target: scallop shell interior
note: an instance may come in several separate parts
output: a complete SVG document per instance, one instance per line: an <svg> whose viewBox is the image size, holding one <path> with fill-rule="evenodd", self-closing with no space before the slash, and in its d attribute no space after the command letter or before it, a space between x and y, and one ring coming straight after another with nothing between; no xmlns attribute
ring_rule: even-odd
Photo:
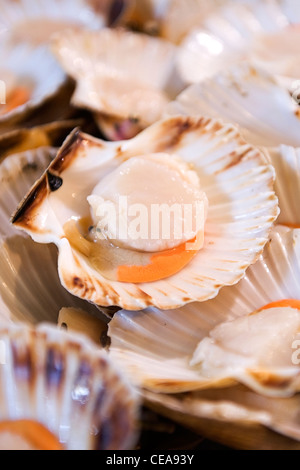
<svg viewBox="0 0 300 470"><path fill-rule="evenodd" d="M35 330L20 325L0 329L1 353L0 382L0 420L32 419L45 425L59 440L67 450L126 450L134 445L137 429L137 414L138 404L137 393L114 367L106 354L100 351L82 336L63 333L52 327L42 326Z"/></svg>
<svg viewBox="0 0 300 470"><path fill-rule="evenodd" d="M76 296L102 306L117 305L127 309L138 310L153 305L163 309L174 308L195 300L203 301L216 296L222 286L235 284L242 278L248 266L257 260L269 237L270 230L278 215L277 199L273 193L274 172L260 152L243 141L235 127L224 125L219 121L201 118L174 117L153 125L131 141L115 143L107 143L76 132L72 134L42 177L35 185L14 216L14 225L30 234L34 240L40 243L55 243L59 249L58 269L62 284ZM140 284L133 284L109 281L96 271L86 258L71 246L64 234L63 226L72 217L83 218L89 215L89 207L86 200L102 177L128 158L143 154L145 147L149 153L165 152L178 155L187 162L193 164L200 178L201 185L209 200L209 213L205 228L205 244L191 263L177 274L162 281ZM53 192L49 183L52 174L59 178L62 184Z"/></svg>
<svg viewBox="0 0 300 470"><path fill-rule="evenodd" d="M167 107L167 114L172 115L182 114L187 115L199 114L215 118L220 117L226 121L238 124L245 139L254 145L272 147L284 144L298 147L300 143L300 130L299 107L288 91L283 87L269 74L249 64L245 63L234 67L227 71L223 72L212 78L201 83L190 86L178 96L176 100Z"/></svg>
<svg viewBox="0 0 300 470"><path fill-rule="evenodd" d="M271 233L271 241L256 264L248 269L244 279L238 284L230 288L224 288L216 298L207 302L191 304L176 310L164 311L152 308L141 312L120 311L114 317L109 326L109 335L111 339L110 354L130 375L134 381L146 389L157 392L174 393L199 389L209 389L227 386L234 384L231 373L234 369L234 355L228 363L231 368L229 373L221 377L206 376L201 373L200 368L191 365L191 359L199 342L205 339L219 325L232 321L232 335L234 335L235 320L253 312L272 302L284 299L299 299L299 287L300 231L279 226ZM289 370L269 367L260 374L257 366L257 373L250 374L252 354L245 352L244 359L250 362L244 368L244 372L235 377L235 381L246 382L248 386L262 394L280 397L289 396L298 391L299 368L290 364ZM275 335L273 347L281 350L280 337ZM287 340L291 358L293 353L292 342ZM247 380L248 373L251 380ZM269 333L272 325L271 321Z"/></svg>

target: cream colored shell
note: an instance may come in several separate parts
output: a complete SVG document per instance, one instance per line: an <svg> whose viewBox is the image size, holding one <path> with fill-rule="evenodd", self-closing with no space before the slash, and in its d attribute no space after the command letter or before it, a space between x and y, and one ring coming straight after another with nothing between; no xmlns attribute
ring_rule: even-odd
<svg viewBox="0 0 300 470"><path fill-rule="evenodd" d="M175 117L157 123L130 141L115 143L100 141L78 132L72 134L44 175L36 184L18 210L13 219L14 225L30 234L34 240L40 243L55 243L59 249L58 269L62 284L72 293L81 298L102 306L117 305L126 309L139 310L152 305L163 309L176 308L194 300L203 301L216 296L222 286L236 284L244 275L248 266L256 261L268 239L271 227L278 215L277 200L273 192L274 172L260 152L243 141L235 127L223 124L219 121L202 118ZM190 264L179 273L163 281L141 284L133 284L108 281L91 267L85 257L72 249L64 235L63 224L72 217L85 217L90 213L86 199L102 176L130 157L142 154L146 148L149 153L169 152L175 154L194 166L200 178L201 185L209 200L209 213L205 228L205 245ZM59 177L60 188L50 188L54 177Z"/></svg>
<svg viewBox="0 0 300 470"><path fill-rule="evenodd" d="M233 385L237 381L246 382L248 386L260 393L270 396L285 397L297 392L299 388L299 366L291 366L289 371L281 371L277 368L268 370L264 373L250 374L247 382L245 377L233 377L230 373L225 376L212 378L204 376L198 368L191 365L191 360L198 343L209 335L212 330L222 323L231 321L249 314L274 301L291 298L299 299L300 285L299 273L300 247L300 230L292 230L279 225L272 233L270 242L257 263L249 268L244 279L235 286L223 289L217 298L203 303L195 303L176 310L162 311L154 308L141 312L119 311L109 325L109 334L112 340L110 351L112 356L131 376L134 381L146 389L157 392L174 393L199 389L210 389ZM278 345L274 336L274 348ZM294 351L291 344L291 358Z"/></svg>
<svg viewBox="0 0 300 470"><path fill-rule="evenodd" d="M297 103L290 95L287 89L283 87L268 73L247 63L243 63L223 72L212 78L191 86L182 92L173 103L168 106L166 113L170 115L182 114L187 115L203 115L215 118L220 117L227 122L238 124L245 139L254 145L273 147L283 144L294 146L300 146L300 124L299 107Z"/></svg>
<svg viewBox="0 0 300 470"><path fill-rule="evenodd" d="M293 80L298 79L300 70L299 63L300 54L298 46L300 35L299 31L294 25L298 11L298 4L291 2L282 2L274 0L266 1L253 0L244 2L229 2L222 8L206 18L203 23L190 32L181 45L178 57L178 68L184 81L188 83L196 83L213 76L233 65L247 60L280 78L291 86Z"/></svg>
<svg viewBox="0 0 300 470"><path fill-rule="evenodd" d="M92 344L86 337L62 332L53 327L41 326L35 330L22 325L7 327L1 326L0 331L1 350L0 383L0 421L29 419L37 421L43 424L54 433L67 450L125 450L131 448L135 442L137 427L138 398L136 391L113 365L107 355Z"/></svg>
<svg viewBox="0 0 300 470"><path fill-rule="evenodd" d="M10 224L10 217L21 199L26 195L33 184L42 174L55 156L57 150L47 147L41 148L10 156L0 163L0 262L1 266L0 275L0 318L1 324L21 321L31 325L47 321L52 323L56 323L60 309L65 306L84 309L88 312L98 315L98 311L91 305L78 299L71 295L62 287L57 274L57 250L53 245L42 246L33 242L30 237L22 233Z"/></svg>
<svg viewBox="0 0 300 470"><path fill-rule="evenodd" d="M64 32L56 37L53 44L53 51L64 69L78 84L72 101L75 105L81 107L119 119L125 120L129 118L137 119L142 127L151 124L160 118L166 105L175 95L177 88L173 90L175 53L176 49L172 44L164 40L122 30L103 29L97 32L75 31Z"/></svg>
<svg viewBox="0 0 300 470"><path fill-rule="evenodd" d="M13 91L14 86L27 86L31 92L29 100L24 104L0 116L0 124L12 118L20 120L25 113L36 108L55 95L55 94L63 84L66 78L64 73L50 52L47 46L43 45L35 46L25 43L19 43L12 47L5 41L0 44L1 63L0 68L0 79L4 80L6 93L8 96L11 86ZM7 80L4 79L7 75Z"/></svg>
<svg viewBox="0 0 300 470"><path fill-rule="evenodd" d="M48 0L1 0L1 7L0 31L8 37L12 44L28 42L36 45L49 42L53 33L73 27L76 28L99 29L105 25L107 20L105 14L96 14L95 10L92 6L93 1L77 0L51 0L51 6Z"/></svg>

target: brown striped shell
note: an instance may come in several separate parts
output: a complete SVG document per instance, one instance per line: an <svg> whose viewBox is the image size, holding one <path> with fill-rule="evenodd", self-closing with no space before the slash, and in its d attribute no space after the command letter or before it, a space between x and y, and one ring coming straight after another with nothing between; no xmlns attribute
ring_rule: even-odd
<svg viewBox="0 0 300 470"><path fill-rule="evenodd" d="M83 336L63 332L49 326L42 326L36 329L31 329L21 326L1 327L0 333L0 421L27 419L35 420L46 426L68 450L86 450L90 449L107 450L128 449L134 445L136 433L137 407L137 393L120 373L116 370L106 354L95 347Z"/></svg>
<svg viewBox="0 0 300 470"><path fill-rule="evenodd" d="M130 141L114 142L105 142L75 130L67 140L55 159L21 204L13 218L14 226L26 232L38 243L55 243L59 249L58 269L62 284L72 294L101 306L117 305L128 310L140 310L149 306L155 306L162 309L176 308L192 301L204 301L216 296L222 286L236 284L244 275L246 269L257 260L268 240L271 227L278 215L278 202L273 190L274 171L260 151L243 140L235 126L225 124L221 121L202 117L187 117L178 116L155 123ZM209 201L209 212L205 227L205 244L190 264L176 274L162 281L136 284L110 281L88 263L88 259L71 246L64 231L64 224L73 217L83 219L89 215L87 197L106 174L130 158L146 153L167 152L194 166Z"/></svg>

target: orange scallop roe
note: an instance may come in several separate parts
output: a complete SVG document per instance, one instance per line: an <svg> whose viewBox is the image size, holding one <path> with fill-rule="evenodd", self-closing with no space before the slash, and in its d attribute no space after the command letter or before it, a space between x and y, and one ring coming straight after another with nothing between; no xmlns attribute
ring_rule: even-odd
<svg viewBox="0 0 300 470"><path fill-rule="evenodd" d="M259 310L264 310L274 308L284 308L288 307L300 310L300 300L294 299L284 299L282 300L273 302L266 305Z"/></svg>
<svg viewBox="0 0 300 470"><path fill-rule="evenodd" d="M7 101L5 105L0 107L0 115L3 115L13 110L29 101L30 97L30 92L27 87L20 86L15 88L12 92L10 92L7 98Z"/></svg>
<svg viewBox="0 0 300 470"><path fill-rule="evenodd" d="M185 267L197 254L202 247L204 242L204 233L202 232L191 241L185 243L173 249L151 255L148 265L132 266L119 266L118 271L117 278L119 282L136 283L152 282L167 278L175 274ZM188 247L192 244L192 249Z"/></svg>
<svg viewBox="0 0 300 470"><path fill-rule="evenodd" d="M37 422L29 420L17 420L15 421L6 421L0 422L0 450L63 450L63 448L56 437L46 428L41 424Z"/></svg>

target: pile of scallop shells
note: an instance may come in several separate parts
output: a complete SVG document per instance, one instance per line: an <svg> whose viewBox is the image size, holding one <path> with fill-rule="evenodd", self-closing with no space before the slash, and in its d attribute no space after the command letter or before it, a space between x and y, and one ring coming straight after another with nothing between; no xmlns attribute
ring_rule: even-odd
<svg viewBox="0 0 300 470"><path fill-rule="evenodd" d="M39 448L51 441L50 437L33 438L36 423L45 428L62 449L135 449L139 430L141 404L204 437L241 449L300 449L300 245L300 8L295 0L16 0L2 0L0 22L0 371L0 449L13 446ZM146 203L201 199L202 226L182 234L181 240L129 241L116 234L110 218L105 226L98 214L104 203L121 214L120 197ZM194 250L186 248L195 239Z"/></svg>

